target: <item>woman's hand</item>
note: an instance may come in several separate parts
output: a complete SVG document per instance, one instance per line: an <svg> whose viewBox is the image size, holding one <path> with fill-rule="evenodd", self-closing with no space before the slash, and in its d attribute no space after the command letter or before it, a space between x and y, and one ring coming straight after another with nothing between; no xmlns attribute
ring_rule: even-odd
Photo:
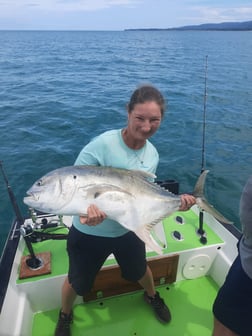
<svg viewBox="0 0 252 336"><path fill-rule="evenodd" d="M180 194L181 201L181 205L179 209L179 211L186 211L190 209L196 202L196 200L194 196L192 195L186 194L182 194L181 196Z"/></svg>
<svg viewBox="0 0 252 336"><path fill-rule="evenodd" d="M85 224L90 226L94 226L101 223L106 217L107 217L105 213L99 209L96 205L91 204L88 208L87 211L87 215L85 216L80 216L80 222L81 224Z"/></svg>

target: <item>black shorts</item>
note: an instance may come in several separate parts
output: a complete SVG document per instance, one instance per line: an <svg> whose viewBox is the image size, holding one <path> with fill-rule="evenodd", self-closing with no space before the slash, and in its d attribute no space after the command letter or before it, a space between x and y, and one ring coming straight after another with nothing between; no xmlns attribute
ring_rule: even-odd
<svg viewBox="0 0 252 336"><path fill-rule="evenodd" d="M240 256L238 256L231 267L225 281L223 285L220 289L215 300L213 307L213 312L215 317L223 324L231 330L236 333L240 336L252 336L252 281L244 271L241 264Z"/></svg>
<svg viewBox="0 0 252 336"><path fill-rule="evenodd" d="M69 257L69 268L68 277L70 283L78 295L85 295L91 290L96 276L102 266L107 258L111 253L114 254L115 258L121 269L122 277L127 280L136 282L142 278L145 274L147 265L145 249L145 244L133 232L129 232L119 237L114 238L106 237L102 237L85 234L79 231L73 226L72 226L70 230L67 242L67 249Z"/></svg>

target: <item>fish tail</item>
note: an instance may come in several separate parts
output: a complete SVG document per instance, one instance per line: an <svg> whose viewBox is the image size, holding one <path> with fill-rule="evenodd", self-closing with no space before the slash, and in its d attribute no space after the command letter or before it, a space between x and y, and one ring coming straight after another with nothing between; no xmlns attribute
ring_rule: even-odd
<svg viewBox="0 0 252 336"><path fill-rule="evenodd" d="M226 224L232 224L234 223L230 221L222 215L219 211L214 208L214 206L209 203L204 194L204 188L205 184L206 176L209 171L210 170L204 170L199 177L197 181L194 189L193 194L195 196L197 205L203 210L207 212L217 219L219 221Z"/></svg>
<svg viewBox="0 0 252 336"><path fill-rule="evenodd" d="M208 175L209 170L204 170L199 177L196 183L194 188L193 195L196 197L202 197L200 198L204 197L204 189L206 177L207 173Z"/></svg>

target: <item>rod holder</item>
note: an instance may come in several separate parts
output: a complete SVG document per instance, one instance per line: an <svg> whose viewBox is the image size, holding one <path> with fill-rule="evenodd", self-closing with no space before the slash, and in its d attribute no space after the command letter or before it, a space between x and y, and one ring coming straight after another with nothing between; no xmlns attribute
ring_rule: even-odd
<svg viewBox="0 0 252 336"><path fill-rule="evenodd" d="M24 239L28 250L30 255L30 257L26 259L26 263L29 268L33 270L36 270L42 267L43 265L43 261L35 255L29 235L28 233L27 235L27 229L23 227L20 229L21 235L22 235Z"/></svg>
<svg viewBox="0 0 252 336"><path fill-rule="evenodd" d="M203 222L204 212L201 210L200 209L199 216L199 227L197 231L197 233L200 237L200 240L201 244L205 244L207 243L207 239L205 234L205 230L203 228Z"/></svg>

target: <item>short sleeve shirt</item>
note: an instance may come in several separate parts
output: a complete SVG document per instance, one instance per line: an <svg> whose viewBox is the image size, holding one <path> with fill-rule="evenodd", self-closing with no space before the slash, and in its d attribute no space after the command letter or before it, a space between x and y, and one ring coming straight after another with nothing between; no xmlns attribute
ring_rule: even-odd
<svg viewBox="0 0 252 336"><path fill-rule="evenodd" d="M159 159L158 153L155 147L147 140L145 145L140 150L133 150L126 145L122 137L122 130L118 129L105 132L91 140L81 151L75 162L75 165L89 165L104 166L127 169L141 170L155 174ZM116 237L124 234L129 231L117 222L106 218L102 223L95 226L82 225L79 220L79 216L74 216L73 225L80 231L87 234L108 237Z"/></svg>

